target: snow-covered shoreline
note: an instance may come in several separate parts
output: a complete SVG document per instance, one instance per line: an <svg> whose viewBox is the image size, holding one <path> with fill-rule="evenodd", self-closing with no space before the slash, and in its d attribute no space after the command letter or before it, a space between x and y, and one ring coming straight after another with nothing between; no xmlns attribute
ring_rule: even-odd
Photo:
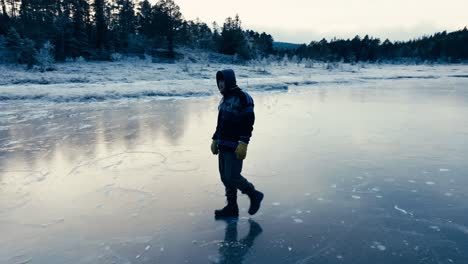
<svg viewBox="0 0 468 264"><path fill-rule="evenodd" d="M239 86L252 92L261 91L286 91L294 86L330 84L358 84L386 80L392 81L416 79L468 78L468 65L455 64L447 65L401 65L379 64L338 64L316 63L307 66L295 63L262 65L253 63L249 65L244 65L197 63L152 63L141 60L115 62L78 62L57 64L54 71L47 72L27 71L20 67L0 65L0 101L23 100L41 100L57 102L65 102L76 101L80 102L109 100L125 98L156 97L177 97L210 96L217 92L214 77L217 70L225 68L233 68L237 74Z"/></svg>

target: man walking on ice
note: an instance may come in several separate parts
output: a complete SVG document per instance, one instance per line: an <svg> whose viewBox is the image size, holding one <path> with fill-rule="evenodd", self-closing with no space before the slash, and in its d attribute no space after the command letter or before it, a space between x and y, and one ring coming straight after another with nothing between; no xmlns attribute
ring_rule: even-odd
<svg viewBox="0 0 468 264"><path fill-rule="evenodd" d="M255 118L254 113L254 104L253 100L249 94L241 90L237 85L234 71L230 69L217 72L216 77L218 88L223 97L218 108L219 112L218 115L216 131L212 138L211 150L214 155L218 155L220 176L225 188L225 193L227 201L227 205L223 208L215 211L215 218L238 217L239 213L237 202L237 191L238 189L249 197L250 201L250 207L248 212L251 216L259 210L264 194L256 190L253 184L246 180L241 174L243 161L246 157L247 149L252 132Z"/></svg>

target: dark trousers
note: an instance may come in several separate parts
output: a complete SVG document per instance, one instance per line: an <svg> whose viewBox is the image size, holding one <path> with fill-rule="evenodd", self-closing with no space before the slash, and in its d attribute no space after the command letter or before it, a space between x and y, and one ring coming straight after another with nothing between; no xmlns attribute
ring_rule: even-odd
<svg viewBox="0 0 468 264"><path fill-rule="evenodd" d="M219 170L222 181L225 187L226 197L228 202L236 202L237 196L237 189L239 189L242 193L247 194L253 193L255 189L254 185L245 179L241 174L242 169L243 161L238 159L237 158L234 152L224 151L219 151Z"/></svg>

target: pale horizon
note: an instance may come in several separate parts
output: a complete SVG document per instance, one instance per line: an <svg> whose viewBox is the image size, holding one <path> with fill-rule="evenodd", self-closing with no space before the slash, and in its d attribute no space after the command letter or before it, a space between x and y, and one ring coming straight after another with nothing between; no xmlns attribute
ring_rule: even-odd
<svg viewBox="0 0 468 264"><path fill-rule="evenodd" d="M174 0L180 7L185 19L193 20L197 18L211 26L213 20L221 26L227 17L233 17L238 14L242 22L243 28L271 34L275 41L297 43L307 43L325 38L330 39L334 37L341 38L352 38L356 35L363 36L367 34L371 36L380 38L382 41L387 38L393 41L404 41L443 31L453 31L462 29L468 25L468 17L465 12L468 8L468 0L455 0L445 1L443 5L438 1L429 1L415 0L411 2L396 0L391 3L386 1L355 0L351 1L339 0L331 0L327 2L317 2L302 0L290 0L287 5L282 1L273 1L261 0L253 1L241 0L233 1L199 0ZM153 4L157 0L152 0Z"/></svg>

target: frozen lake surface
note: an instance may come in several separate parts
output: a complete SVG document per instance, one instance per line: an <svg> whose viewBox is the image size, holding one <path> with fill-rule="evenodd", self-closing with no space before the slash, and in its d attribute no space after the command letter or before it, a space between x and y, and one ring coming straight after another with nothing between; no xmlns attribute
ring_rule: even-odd
<svg viewBox="0 0 468 264"><path fill-rule="evenodd" d="M247 215L248 199L244 194L239 197L241 216L238 221L214 221L212 210L224 206L223 188L217 172L217 157L211 155L209 147L215 126L219 96L176 98L145 97L138 99L105 100L101 102L53 102L45 100L7 100L0 103L0 264L39 263L56 264L73 263L370 263L468 263L468 253L468 78L462 75L431 78L405 78L369 79L365 82L301 84L292 89L269 92L252 91L256 106L256 122L243 174L265 193L265 200L258 214L251 218Z"/></svg>

